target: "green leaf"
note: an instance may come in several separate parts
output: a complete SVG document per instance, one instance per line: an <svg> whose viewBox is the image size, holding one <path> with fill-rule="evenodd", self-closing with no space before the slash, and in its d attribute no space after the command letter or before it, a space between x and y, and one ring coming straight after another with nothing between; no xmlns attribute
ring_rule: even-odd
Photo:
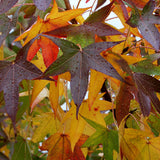
<svg viewBox="0 0 160 160"><path fill-rule="evenodd" d="M17 136L16 142L15 142L14 146L14 150L11 160L19 160L17 159L22 160L32 160L31 154L28 144L26 140L20 136Z"/></svg>
<svg viewBox="0 0 160 160"><path fill-rule="evenodd" d="M94 146L100 144L104 145L103 146L104 157L107 159L112 160L113 160L113 150L116 150L118 152L119 143L118 138L118 132L114 130L110 130L95 122L84 117L83 117L86 121L89 124L94 128L96 129L96 132L88 138L86 142L83 145L83 147L87 147Z"/></svg>
<svg viewBox="0 0 160 160"><path fill-rule="evenodd" d="M33 117L33 124L35 123L39 123L39 124L35 131L34 132L32 139L33 142L36 143L44 140L45 136L49 134L51 135L55 133L56 133L56 132L58 129L60 125L60 121L59 123L58 119L53 118L56 116L52 113L47 112L49 113L44 113L40 115L35 117L34 119Z"/></svg>
<svg viewBox="0 0 160 160"><path fill-rule="evenodd" d="M30 103L30 101L29 96L24 96L19 98L19 103L18 110L16 116L16 122L20 120L26 110L29 109Z"/></svg>
<svg viewBox="0 0 160 160"><path fill-rule="evenodd" d="M150 115L147 121L148 121L149 126L150 126L152 131L155 135L156 137L159 136L160 130L160 124L159 126L160 122L160 117L158 115L150 114Z"/></svg>
<svg viewBox="0 0 160 160"><path fill-rule="evenodd" d="M150 55L143 57L147 59L142 61L141 61L135 64L130 66L131 70L134 72L139 72L144 73L150 75L160 75L160 66L157 66L152 63L154 61L160 58L160 54L158 53Z"/></svg>

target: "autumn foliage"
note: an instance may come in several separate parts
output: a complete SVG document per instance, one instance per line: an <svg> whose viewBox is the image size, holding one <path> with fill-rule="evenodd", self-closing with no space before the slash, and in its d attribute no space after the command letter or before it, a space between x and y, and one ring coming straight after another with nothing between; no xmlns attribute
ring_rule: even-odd
<svg viewBox="0 0 160 160"><path fill-rule="evenodd" d="M159 135L160 131L160 4L159 0L77 0L78 5L72 6L68 0L1 0L0 3L0 160L111 160L160 160L160 139ZM85 4L82 9L79 7L81 3Z"/></svg>

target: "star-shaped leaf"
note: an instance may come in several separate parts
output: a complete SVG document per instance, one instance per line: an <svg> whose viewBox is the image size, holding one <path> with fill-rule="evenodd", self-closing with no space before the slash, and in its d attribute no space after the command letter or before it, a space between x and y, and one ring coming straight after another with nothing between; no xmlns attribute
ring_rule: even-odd
<svg viewBox="0 0 160 160"><path fill-rule="evenodd" d="M88 85L88 78L90 69L93 69L100 72L113 77L119 80L123 81L123 79L118 73L113 66L100 55L102 51L114 46L115 45L120 43L118 42L101 42L92 44L84 48L79 47L73 43L65 40L63 40L53 37L46 35L42 35L44 36L51 39L54 43L60 47L63 52L63 55L59 58L47 68L43 75L45 77L50 76L54 76L69 71L71 74L71 91L74 102L76 104L77 108L77 114L78 116L78 111L81 104L86 93Z"/></svg>
<svg viewBox="0 0 160 160"><path fill-rule="evenodd" d="M141 108L142 114L145 116L149 116L151 108L151 102L158 112L160 113L160 102L156 94L156 92L159 92L160 94L160 81L157 79L153 77L146 74L140 73L133 73L129 67L127 62L123 59L121 59L117 61L123 70L129 74L132 78L134 82L135 87L137 87L137 91L135 93L134 91L135 97L139 103ZM155 54L155 57L152 57L153 59L157 57Z"/></svg>
<svg viewBox="0 0 160 160"><path fill-rule="evenodd" d="M77 142L75 147L73 151L72 152L70 141L71 137L69 135L62 133L55 133L46 140L45 140L40 148L42 150L48 150L48 155L47 160L51 160L55 159L62 160L85 160L85 158L82 152L81 147L84 143L88 137L89 136L83 135L80 137L78 142Z"/></svg>
<svg viewBox="0 0 160 160"><path fill-rule="evenodd" d="M23 45L26 45L29 41L35 37L40 33L50 31L58 28L61 27L69 25L69 21L85 12L88 8L68 10L69 11L60 12L58 11L58 7L56 1L54 0L54 2L53 7L51 11L46 17L44 20L39 17L38 16L37 20L30 28L17 38L16 37L15 41L23 40L22 39L26 38ZM36 39L34 43L32 45L28 53L27 61L31 61L41 47L42 49L42 53L46 67L48 67L57 57L59 50L57 46L51 41L49 40L45 37L43 37L38 40Z"/></svg>
<svg viewBox="0 0 160 160"><path fill-rule="evenodd" d="M34 79L41 75L42 73L36 66L29 62L25 60L26 54L27 56L28 49L33 41L30 42L20 50L17 56L15 61L11 62L7 61L0 61L0 91L4 90L3 91L4 95L6 112L11 119L13 123L13 125L15 125L17 109L18 105L19 93L19 84L23 79L27 79L29 80Z"/></svg>
<svg viewBox="0 0 160 160"><path fill-rule="evenodd" d="M87 147L94 146L100 144L104 145L103 146L104 157L107 159L108 159L112 160L113 158L113 151L114 149L118 151L118 144L119 146L118 139L118 132L114 130L109 130L103 126L91 120L84 117L83 117L87 123L92 126L92 127L96 129L96 132L91 136L90 136L84 144L83 147Z"/></svg>
<svg viewBox="0 0 160 160"><path fill-rule="evenodd" d="M155 24L160 24L160 17L158 16L154 16L153 13L155 6L155 2L154 0L150 0L145 6L142 11L142 12L141 16L136 8L135 10L135 14L133 14L127 22L127 23L133 27L138 27L138 28L145 39L157 50L159 50L160 48L160 34L158 30L155 26Z"/></svg>

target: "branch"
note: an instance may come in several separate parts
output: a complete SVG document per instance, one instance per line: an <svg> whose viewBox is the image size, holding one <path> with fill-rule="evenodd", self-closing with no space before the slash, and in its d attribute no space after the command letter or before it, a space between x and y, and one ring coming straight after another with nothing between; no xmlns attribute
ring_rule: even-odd
<svg viewBox="0 0 160 160"><path fill-rule="evenodd" d="M72 9L70 4L69 0L64 0L66 6L66 10L71 10ZM77 24L77 23L76 19L72 19L71 22L73 24Z"/></svg>

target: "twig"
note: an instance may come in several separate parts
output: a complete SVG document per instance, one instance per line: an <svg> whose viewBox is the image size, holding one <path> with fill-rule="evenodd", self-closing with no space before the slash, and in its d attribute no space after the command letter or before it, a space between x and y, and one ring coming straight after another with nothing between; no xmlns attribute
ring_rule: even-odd
<svg viewBox="0 0 160 160"><path fill-rule="evenodd" d="M82 0L79 0L79 1L76 8L78 8L81 1Z"/></svg>
<svg viewBox="0 0 160 160"><path fill-rule="evenodd" d="M71 6L69 0L64 0L66 7L67 10L70 10L71 8Z"/></svg>
<svg viewBox="0 0 160 160"><path fill-rule="evenodd" d="M70 4L69 0L64 0L66 7L67 10L71 10L72 9ZM71 22L73 24L77 24L77 21L74 19L72 19Z"/></svg>

